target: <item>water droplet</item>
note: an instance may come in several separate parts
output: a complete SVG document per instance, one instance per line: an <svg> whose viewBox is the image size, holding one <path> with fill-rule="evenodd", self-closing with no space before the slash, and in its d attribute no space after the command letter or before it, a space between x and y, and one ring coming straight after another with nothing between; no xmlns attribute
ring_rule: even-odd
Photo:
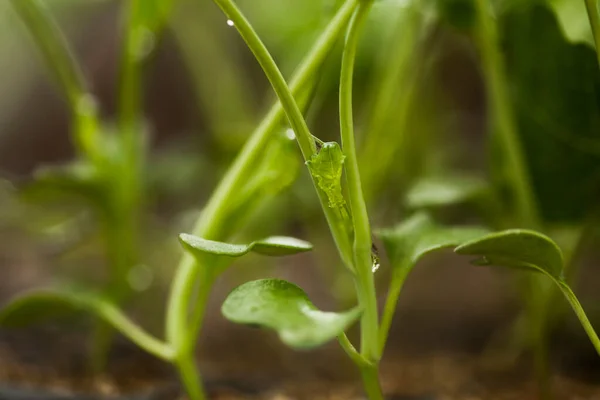
<svg viewBox="0 0 600 400"><path fill-rule="evenodd" d="M131 288L136 291L141 292L147 290L151 285L154 279L154 273L150 267L146 265L137 265L130 270L127 277L127 280Z"/></svg>
<svg viewBox="0 0 600 400"><path fill-rule="evenodd" d="M375 244L373 242L371 250L372 270L374 274L380 267L380 263L379 252Z"/></svg>
<svg viewBox="0 0 600 400"><path fill-rule="evenodd" d="M226 23L227 23L228 26L234 26L234 22L230 19L228 19Z"/></svg>
<svg viewBox="0 0 600 400"><path fill-rule="evenodd" d="M286 137L290 140L295 140L295 133L292 128L288 128L285 132Z"/></svg>
<svg viewBox="0 0 600 400"><path fill-rule="evenodd" d="M372 272L374 273L380 268L380 264L377 260L377 262L374 262L372 266Z"/></svg>

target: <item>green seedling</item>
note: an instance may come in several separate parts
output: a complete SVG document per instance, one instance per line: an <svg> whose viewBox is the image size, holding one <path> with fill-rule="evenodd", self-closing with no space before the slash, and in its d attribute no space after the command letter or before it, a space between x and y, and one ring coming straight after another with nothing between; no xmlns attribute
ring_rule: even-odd
<svg viewBox="0 0 600 400"><path fill-rule="evenodd" d="M310 301L302 289L295 285L279 279L265 279L245 283L234 290L223 303L222 312L227 319L233 322L243 324L254 324L275 330L278 334L283 343L293 348L302 349L309 349L323 344L342 334L348 327L360 317L361 310L357 308L342 313L324 312L317 309Z"/></svg>
<svg viewBox="0 0 600 400"><path fill-rule="evenodd" d="M455 249L456 254L473 255L480 257L473 261L473 264L481 266L497 266L517 269L541 274L551 280L563 294L575 312L596 350L600 356L600 341L577 298L564 278L564 264L561 250L556 243L546 236L536 232L527 230L508 230L502 232L486 235L461 245Z"/></svg>

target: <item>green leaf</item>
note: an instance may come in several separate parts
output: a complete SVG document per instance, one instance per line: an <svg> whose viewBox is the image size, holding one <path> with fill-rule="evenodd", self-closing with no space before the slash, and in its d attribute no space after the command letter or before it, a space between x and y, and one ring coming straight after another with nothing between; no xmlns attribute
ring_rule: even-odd
<svg viewBox="0 0 600 400"><path fill-rule="evenodd" d="M559 0L548 0L558 18L566 38L573 42L584 42L592 45L594 44L593 37L585 5L585 1Z"/></svg>
<svg viewBox="0 0 600 400"><path fill-rule="evenodd" d="M486 235L457 247L454 251L459 254L481 256L473 262L477 265L488 265L509 267L530 270L543 273L557 280L561 280L563 273L563 257L560 249L552 239L535 231L515 229Z"/></svg>
<svg viewBox="0 0 600 400"><path fill-rule="evenodd" d="M251 251L264 255L271 256L286 256L308 251L312 250L312 244L302 240L290 237L280 236L273 236L246 244L233 244L209 240L188 234L179 234L179 240L185 250L196 257L201 257L205 255L212 255L234 257L239 257L244 255Z"/></svg>
<svg viewBox="0 0 600 400"><path fill-rule="evenodd" d="M384 229L377 231L377 235L382 239L384 246L392 264L396 268L412 268L423 256L437 250L450 247L454 247L487 233L486 229L479 227L445 227L436 224L428 214L421 212L414 215L392 229Z"/></svg>
<svg viewBox="0 0 600 400"><path fill-rule="evenodd" d="M312 304L303 290L297 286L284 280L274 279L264 279L246 283L233 290L222 305L222 314L229 320L235 323L257 325L275 330L279 335L280 339L287 345L294 348L312 348L323 344L333 339L342 333L361 316L361 310L356 308L340 313L320 311Z"/></svg>
<svg viewBox="0 0 600 400"><path fill-rule="evenodd" d="M315 178L320 189L327 195L330 208L339 208L345 206L345 200L342 193L341 179L345 157L338 143L334 142L328 142L323 144L318 153L313 155L306 163L312 176Z"/></svg>
<svg viewBox="0 0 600 400"><path fill-rule="evenodd" d="M94 166L86 162L80 161L69 164L58 166L45 166L35 171L34 176L34 182L23 187L20 192L23 199L34 202L43 201L64 201L68 198L75 199L81 199L88 203L101 207L105 204L106 198L106 191L102 179L97 170Z"/></svg>
<svg viewBox="0 0 600 400"><path fill-rule="evenodd" d="M86 309L88 304L88 296L81 292L65 289L37 289L15 297L0 312L0 326L9 327L20 327L49 320L67 317Z"/></svg>
<svg viewBox="0 0 600 400"><path fill-rule="evenodd" d="M555 223L577 222L586 217L596 207L600 186L600 141L598 135L600 131L600 72L594 48L586 44L574 44L565 38L554 13L546 6L539 4L514 7L498 19L501 35L507 82L517 123L519 138L522 144L537 204L545 221ZM500 163L492 166L497 173L503 170L502 159ZM511 178L502 175L503 180Z"/></svg>
<svg viewBox="0 0 600 400"><path fill-rule="evenodd" d="M439 207L452 205L466 202L475 198L480 195L488 189L487 183L482 179L476 177L465 175L451 175L447 176L430 177L419 180L411 187L406 196L406 203L409 208L416 208Z"/></svg>

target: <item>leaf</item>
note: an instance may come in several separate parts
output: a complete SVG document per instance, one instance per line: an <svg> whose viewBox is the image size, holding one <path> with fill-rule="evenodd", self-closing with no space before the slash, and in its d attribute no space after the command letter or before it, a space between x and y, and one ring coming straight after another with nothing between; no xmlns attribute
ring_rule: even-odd
<svg viewBox="0 0 600 400"><path fill-rule="evenodd" d="M63 318L74 314L87 308L89 296L77 291L65 289L37 289L16 297L7 304L0 312L0 326L9 327L20 327L53 319Z"/></svg>
<svg viewBox="0 0 600 400"><path fill-rule="evenodd" d="M557 280L561 280L563 273L563 259L561 250L552 239L535 231L515 229L486 235L457 247L454 251L459 254L481 256L473 262L477 265L485 265L502 266L536 271L541 272Z"/></svg>
<svg viewBox="0 0 600 400"><path fill-rule="evenodd" d="M554 13L546 6L538 4L511 8L510 12L502 14L498 20L501 34L507 82L516 119L520 142L522 143L533 190L542 215L545 221L555 223L577 222L588 215L591 209L595 208L600 191L600 112L600 72L594 49L586 44L574 44L565 38ZM498 171L502 171L503 165L491 165Z"/></svg>
<svg viewBox="0 0 600 400"><path fill-rule="evenodd" d="M479 227L445 227L436 224L427 213L421 212L412 216L394 228L378 230L377 234L382 240L390 261L395 268L404 267L412 268L422 257L436 250L450 247L454 247L487 233L486 229Z"/></svg>
<svg viewBox="0 0 600 400"><path fill-rule="evenodd" d="M273 236L246 244L232 244L204 239L193 235L185 234L179 234L179 240L185 250L196 257L201 257L208 254L213 255L233 257L239 257L244 255L251 251L264 255L271 256L286 256L308 251L312 250L312 244L302 240L290 237L280 236Z"/></svg>
<svg viewBox="0 0 600 400"><path fill-rule="evenodd" d="M573 42L584 42L592 45L594 44L593 37L584 1L560 0L548 0L558 18L566 38Z"/></svg>
<svg viewBox="0 0 600 400"><path fill-rule="evenodd" d="M327 195L330 208L337 208L345 206L345 200L342 193L341 179L345 157L338 143L334 142L328 142L323 144L318 153L313 155L306 163L312 176L315 178L320 189Z"/></svg>
<svg viewBox="0 0 600 400"><path fill-rule="evenodd" d="M452 205L466 202L482 194L488 187L485 181L476 177L465 175L451 175L447 176L431 177L422 179L418 181L411 187L406 196L406 203L409 208L415 208L438 207Z"/></svg>
<svg viewBox="0 0 600 400"><path fill-rule="evenodd" d="M101 178L96 168L92 165L86 162L79 161L70 164L58 166L45 166L35 171L34 176L34 182L23 187L20 194L25 200L38 201L52 201L57 200L64 201L66 197L82 199L91 204L98 206L102 206L106 199L106 191Z"/></svg>
<svg viewBox="0 0 600 400"><path fill-rule="evenodd" d="M320 311L312 304L303 290L297 286L287 281L276 279L264 279L246 283L238 287L231 292L222 306L222 312L225 318L235 323L257 325L277 331L281 340L287 345L294 348L312 348L323 344L335 338L343 332L361 316L361 310L356 308L340 313Z"/></svg>

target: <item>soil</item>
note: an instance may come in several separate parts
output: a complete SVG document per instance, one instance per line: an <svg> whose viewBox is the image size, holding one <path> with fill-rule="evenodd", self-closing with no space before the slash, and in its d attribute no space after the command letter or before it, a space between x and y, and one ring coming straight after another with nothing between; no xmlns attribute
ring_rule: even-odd
<svg viewBox="0 0 600 400"><path fill-rule="evenodd" d="M112 351L106 374L95 377L87 372L84 334L66 334L57 328L44 326L15 331L3 330L0 334L0 383L0 399L13 400L35 399L46 400L103 399L176 400L183 399L176 377L170 367L140 351L119 337ZM363 400L359 379L353 367L335 344L313 352L295 353L281 348L273 336L257 330L247 330L243 327L229 332L238 338L235 346L230 346L228 351L218 345L198 356L210 398L217 400ZM381 381L388 400L513 400L538 399L538 390L526 357L516 364L491 367L488 359L483 364L481 355L469 349L432 347L428 351L415 342L410 350L391 346L381 364ZM600 371L597 365L587 364L586 357L576 359L564 357L554 361L552 386L555 399L600 400ZM214 358L214 353L219 353L224 357ZM243 349L236 355L234 348Z"/></svg>

